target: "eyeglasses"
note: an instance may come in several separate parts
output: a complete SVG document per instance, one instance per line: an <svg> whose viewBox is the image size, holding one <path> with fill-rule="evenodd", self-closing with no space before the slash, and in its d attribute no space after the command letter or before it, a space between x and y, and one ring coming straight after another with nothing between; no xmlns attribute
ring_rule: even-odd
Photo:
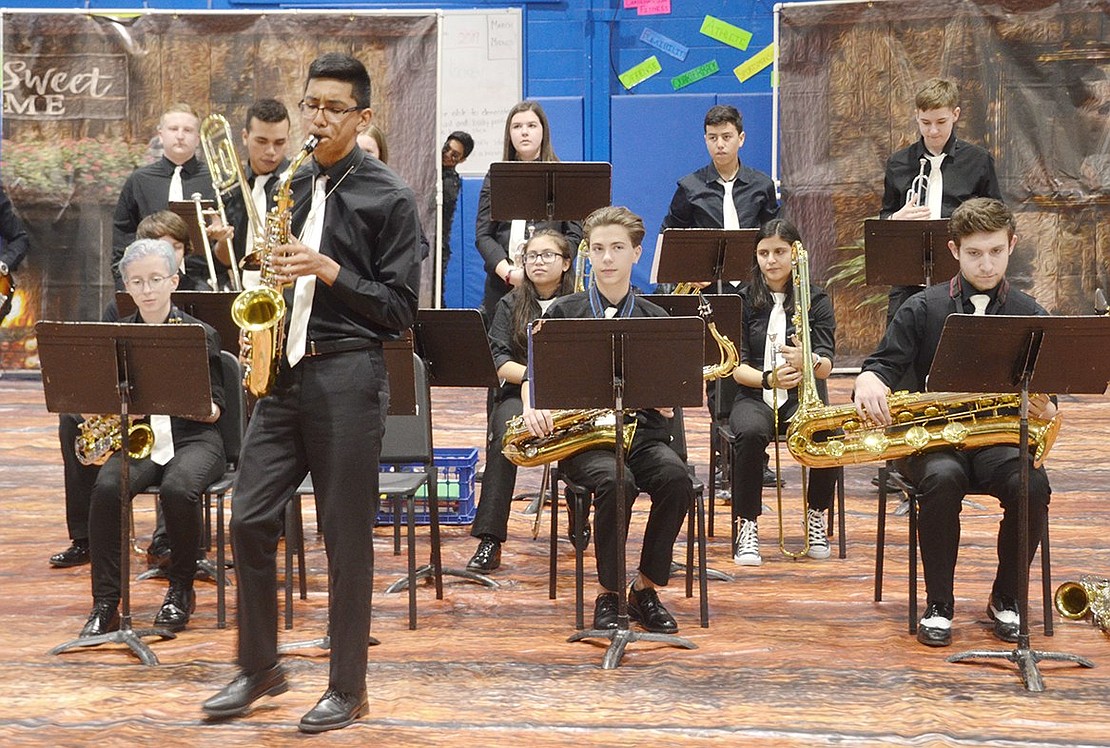
<svg viewBox="0 0 1110 748"><path fill-rule="evenodd" d="M619 256L629 249L628 245L621 244L618 244L607 247L595 246L583 249L589 257L599 259L603 257L607 252L611 252L615 256Z"/></svg>
<svg viewBox="0 0 1110 748"><path fill-rule="evenodd" d="M313 120L318 112L322 112L326 121L333 124L338 122L348 114L363 109L357 105L345 108L324 105L303 100L298 104L298 108L304 118Z"/></svg>
<svg viewBox="0 0 1110 748"><path fill-rule="evenodd" d="M126 288L131 292L137 293L142 291L146 286L155 291L159 289L169 280L169 276L153 276L148 279L138 278L132 278L125 281Z"/></svg>
<svg viewBox="0 0 1110 748"><path fill-rule="evenodd" d="M528 252L523 255L523 260L525 264L534 264L541 261L544 264L548 264L554 261L558 257L566 257L560 253L552 251L545 251L540 253L532 252Z"/></svg>
<svg viewBox="0 0 1110 748"><path fill-rule="evenodd" d="M458 162L465 158L464 154L455 150L448 145L445 145L442 150L442 155L447 159L453 162Z"/></svg>

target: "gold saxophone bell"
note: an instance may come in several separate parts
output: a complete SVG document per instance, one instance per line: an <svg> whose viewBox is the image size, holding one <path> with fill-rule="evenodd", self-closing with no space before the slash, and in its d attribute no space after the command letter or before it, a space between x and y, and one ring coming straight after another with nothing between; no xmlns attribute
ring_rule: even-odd
<svg viewBox="0 0 1110 748"><path fill-rule="evenodd" d="M283 319L286 307L283 295L274 288L264 286L240 293L234 300L231 309L231 318L240 329L251 332L258 332L270 329Z"/></svg>
<svg viewBox="0 0 1110 748"><path fill-rule="evenodd" d="M1054 593L1054 604L1057 611L1065 618L1072 620L1080 620L1090 615L1092 623L1107 633L1110 633L1110 579L1102 578L1091 575L1084 575L1077 581L1063 582Z"/></svg>

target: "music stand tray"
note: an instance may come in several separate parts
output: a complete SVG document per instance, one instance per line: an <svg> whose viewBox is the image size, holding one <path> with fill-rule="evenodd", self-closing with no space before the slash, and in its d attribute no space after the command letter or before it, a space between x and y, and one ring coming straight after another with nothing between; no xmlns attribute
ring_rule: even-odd
<svg viewBox="0 0 1110 748"><path fill-rule="evenodd" d="M1021 393L1019 444L1028 444L1028 395L1030 391L1076 394L1101 394L1106 391L1110 361L1110 318L1101 316L1083 317L952 315L947 319L929 375L929 386L933 391L992 392ZM1020 567L1018 598L1020 621L1018 643L1010 651L974 650L947 657L950 663L976 658L1003 659L1017 664L1026 690L1040 692L1046 688L1036 663L1043 660L1073 662L1084 667L1094 667L1092 662L1078 655L1032 650L1029 641L1028 606L1029 565L1022 563ZM1029 540L1028 493L1030 461L1024 458L1020 463L1021 497L1019 508L1019 548L1027 549Z"/></svg>
<svg viewBox="0 0 1110 748"><path fill-rule="evenodd" d="M50 412L119 413L121 425L129 424L129 411L195 418L208 417L211 406L211 390L205 332L199 326L170 324L145 325L43 321L36 325L46 406ZM120 459L120 563L121 618L119 631L69 641L50 650L53 655L78 647L88 647L110 642L126 644L145 665L158 665L158 659L141 638L152 635L171 640L177 635L162 628L132 629L130 605L130 545L128 541L130 505L129 459Z"/></svg>
<svg viewBox="0 0 1110 748"><path fill-rule="evenodd" d="M896 286L931 285L955 276L959 271L958 261L953 257L947 245L949 237L948 220L893 220L869 219L864 222L865 266L867 285L891 285Z"/></svg>
<svg viewBox="0 0 1110 748"><path fill-rule="evenodd" d="M497 221L510 221L515 219L557 221L580 221L596 209L610 205L611 181L611 164L604 162L544 162L503 161L490 163L490 219Z"/></svg>
<svg viewBox="0 0 1110 748"><path fill-rule="evenodd" d="M623 417L625 408L680 407L702 403L701 353L703 349L704 325L700 318L674 318L580 319L540 319L532 324L529 349L529 388L534 407L549 409L564 408L612 408L616 417L616 515L618 576L621 581L618 591L618 629L609 630L590 629L574 634L567 640L604 639L610 642L602 663L604 670L617 668L628 644L638 640L661 642L688 649L697 648L691 640L674 635L629 630L626 583L626 523L625 519ZM656 365L665 356L674 366Z"/></svg>
<svg viewBox="0 0 1110 748"><path fill-rule="evenodd" d="M704 228L674 229L669 228L661 233L659 247L654 257L651 278L654 283L672 283L693 282L716 283L718 294L722 291L721 284L726 281L750 281L755 258L758 229L736 229L732 230Z"/></svg>

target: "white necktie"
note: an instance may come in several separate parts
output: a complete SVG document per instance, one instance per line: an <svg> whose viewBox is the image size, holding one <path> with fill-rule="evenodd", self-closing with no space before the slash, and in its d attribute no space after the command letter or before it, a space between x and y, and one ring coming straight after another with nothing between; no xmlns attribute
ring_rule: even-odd
<svg viewBox="0 0 1110 748"><path fill-rule="evenodd" d="M616 307L612 306L608 306L604 311L604 317L607 319L611 319L615 317L619 311Z"/></svg>
<svg viewBox="0 0 1110 748"><path fill-rule="evenodd" d="M174 457L174 450L170 417L165 415L150 415L150 424L154 437L154 444L150 456L153 462L159 465L166 465Z"/></svg>
<svg viewBox="0 0 1110 748"><path fill-rule="evenodd" d="M175 166L173 174L171 178L169 187L168 200L172 202L178 202L183 200L182 165Z"/></svg>
<svg viewBox="0 0 1110 748"><path fill-rule="evenodd" d="M311 275L298 277L295 286L286 352L290 366L295 366L304 356L307 339L307 329L316 283L316 276ZM324 223L327 176L319 176L316 182L309 214L306 220L301 239L302 243L314 250L319 251Z"/></svg>
<svg viewBox="0 0 1110 748"><path fill-rule="evenodd" d="M764 370L772 370L782 363L781 357L776 348L783 345L786 332L786 316L784 307L785 293L771 292L775 303L769 318L765 345L764 360ZM764 389L762 393L764 401L769 407L774 408L776 404L780 407L786 402L787 390L781 389Z"/></svg>
<svg viewBox="0 0 1110 748"><path fill-rule="evenodd" d="M930 218L935 220L941 218L943 183L941 164L947 154L943 152L937 156L929 155L925 156L930 160L930 168L928 179L927 200L926 204L930 211Z"/></svg>
<svg viewBox="0 0 1110 748"><path fill-rule="evenodd" d="M508 245L508 259L509 263L514 265L518 264L518 255L520 254L521 248L526 239L526 221L522 219L516 219L511 221Z"/></svg>
<svg viewBox="0 0 1110 748"><path fill-rule="evenodd" d="M267 211L267 200L265 187L271 175L256 175L254 184L251 192L256 214L261 222L264 224ZM254 225L248 219L246 250L248 254L253 250L255 238Z"/></svg>
<svg viewBox="0 0 1110 748"><path fill-rule="evenodd" d="M981 316L985 315L987 306L989 305L990 299L989 295L985 294L973 294L969 298L974 307L973 315Z"/></svg>
<svg viewBox="0 0 1110 748"><path fill-rule="evenodd" d="M723 228L727 230L741 229L733 196L733 187L735 183L735 177L732 181L726 181L720 180L724 187L723 206Z"/></svg>

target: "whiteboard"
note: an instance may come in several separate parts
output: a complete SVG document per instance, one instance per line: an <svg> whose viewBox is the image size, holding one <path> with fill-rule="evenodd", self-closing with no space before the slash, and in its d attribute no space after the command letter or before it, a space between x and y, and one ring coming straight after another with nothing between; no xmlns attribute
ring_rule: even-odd
<svg viewBox="0 0 1110 748"><path fill-rule="evenodd" d="M441 146L452 131L461 130L472 134L476 147L470 157L457 169L461 175L482 176L487 172L490 162L502 160L505 116L512 107L522 99L522 15L519 7L493 10L444 11L440 31L441 74L439 136L438 142Z"/></svg>

